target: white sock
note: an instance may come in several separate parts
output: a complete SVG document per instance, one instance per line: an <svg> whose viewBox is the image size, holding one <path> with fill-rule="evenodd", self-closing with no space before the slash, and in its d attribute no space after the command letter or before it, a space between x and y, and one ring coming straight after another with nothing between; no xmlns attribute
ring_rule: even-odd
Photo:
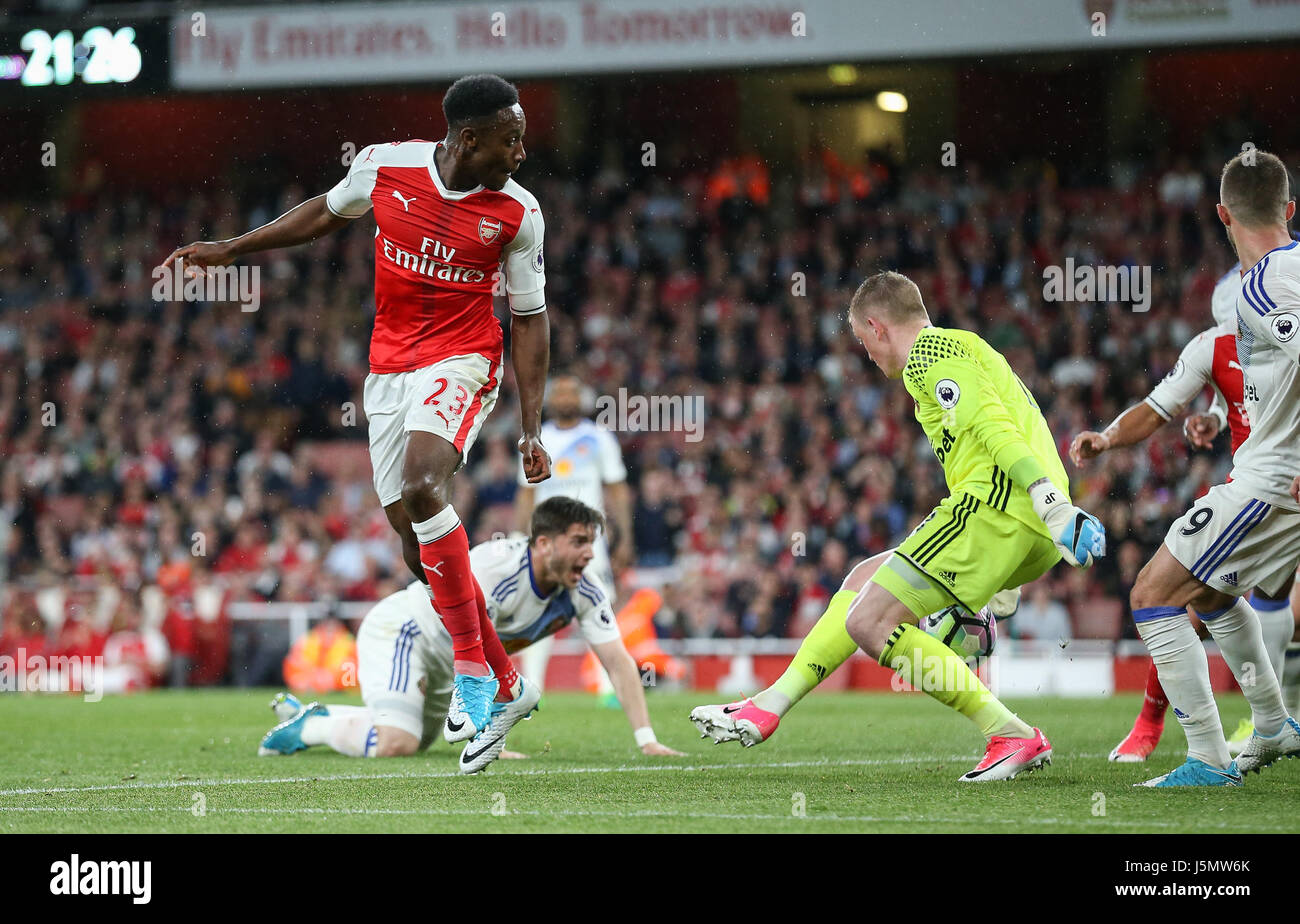
<svg viewBox="0 0 1300 924"><path fill-rule="evenodd" d="M1202 643L1187 617L1186 609L1174 607L1152 607L1135 610L1134 615L1139 634L1146 645L1156 666L1161 684L1177 718L1184 730L1188 744L1188 756L1218 768L1227 768L1231 762L1210 681L1207 656Z"/></svg>
<svg viewBox="0 0 1300 924"><path fill-rule="evenodd" d="M428 544L442 538L461 526L461 521L457 513L449 503L438 513L426 520L412 523L412 528L421 544Z"/></svg>
<svg viewBox="0 0 1300 924"><path fill-rule="evenodd" d="M1244 597L1239 597L1230 607L1217 613L1200 614L1251 706L1256 733L1265 737L1278 734L1288 716L1282 701L1278 680L1273 670L1270 654L1265 644L1259 616Z"/></svg>
<svg viewBox="0 0 1300 924"><path fill-rule="evenodd" d="M302 742L310 746L325 745L342 754L352 757L373 757L375 752L376 736L369 708L352 706L329 706L330 715L312 716L303 721Z"/></svg>
<svg viewBox="0 0 1300 924"><path fill-rule="evenodd" d="M1250 602L1259 618L1265 647L1270 656L1270 662L1280 683L1284 672L1285 653L1295 629L1293 612L1289 597L1279 601L1273 601L1259 598L1257 594L1253 594Z"/></svg>
<svg viewBox="0 0 1300 924"><path fill-rule="evenodd" d="M1285 654L1284 667L1281 676L1282 694L1289 711L1293 716L1300 713L1300 642L1291 642L1287 647Z"/></svg>

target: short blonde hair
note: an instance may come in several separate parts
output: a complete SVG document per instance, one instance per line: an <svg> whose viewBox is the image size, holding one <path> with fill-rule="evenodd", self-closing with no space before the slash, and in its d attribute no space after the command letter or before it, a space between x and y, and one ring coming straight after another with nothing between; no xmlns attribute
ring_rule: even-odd
<svg viewBox="0 0 1300 924"><path fill-rule="evenodd" d="M919 290L914 282L904 275L891 271L886 271L868 277L857 289L851 301L849 311L854 318L861 322L869 315L879 316L890 323L896 323L929 318Z"/></svg>

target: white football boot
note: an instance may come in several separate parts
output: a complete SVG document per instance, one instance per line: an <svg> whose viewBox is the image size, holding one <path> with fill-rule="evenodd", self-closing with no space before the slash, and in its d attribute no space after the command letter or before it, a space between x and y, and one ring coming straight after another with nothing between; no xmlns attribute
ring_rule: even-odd
<svg viewBox="0 0 1300 924"><path fill-rule="evenodd" d="M471 774L478 772L500 756L505 744L507 734L519 721L530 718L532 713L537 710L542 691L535 685L522 678L519 697L511 701L494 703L489 723L485 729L465 745L460 758L460 773Z"/></svg>
<svg viewBox="0 0 1300 924"><path fill-rule="evenodd" d="M1288 718L1281 731L1271 737L1262 737L1255 731L1235 761L1236 768L1243 777L1249 772L1259 772L1279 759L1300 757L1300 726L1294 718Z"/></svg>

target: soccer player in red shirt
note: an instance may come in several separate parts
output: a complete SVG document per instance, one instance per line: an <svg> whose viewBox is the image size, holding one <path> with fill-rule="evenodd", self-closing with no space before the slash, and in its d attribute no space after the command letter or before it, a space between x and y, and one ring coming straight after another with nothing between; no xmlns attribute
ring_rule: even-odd
<svg viewBox="0 0 1300 924"><path fill-rule="evenodd" d="M444 734L448 741L465 740L483 730L493 713L493 701L536 697L514 670L489 620L482 591L470 570L467 535L451 503L452 481L497 399L503 350L502 330L493 313L494 289L510 296L512 360L519 391L523 435L518 444L529 484L549 478L551 461L540 440L541 405L549 361L549 328L544 295L543 222L536 199L510 177L524 163L525 118L515 86L492 74L457 79L442 99L449 130L443 142L411 141L371 145L358 153L345 178L326 194L310 199L265 226L226 241L191 243L174 251L166 261L183 260L191 272L228 264L245 254L305 243L339 229L373 209L375 220L375 319L364 398L376 490L390 522L401 537L407 566L428 585L431 600L454 642L454 689Z"/></svg>

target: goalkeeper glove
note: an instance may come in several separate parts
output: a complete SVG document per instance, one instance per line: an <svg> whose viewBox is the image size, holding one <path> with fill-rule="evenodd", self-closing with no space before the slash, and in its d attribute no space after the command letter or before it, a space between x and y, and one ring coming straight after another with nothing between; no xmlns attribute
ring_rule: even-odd
<svg viewBox="0 0 1300 924"><path fill-rule="evenodd" d="M1105 555L1106 537L1104 528L1097 518L1068 502L1065 495L1047 479L1042 479L1030 488L1029 492L1036 512L1047 528L1063 558L1074 567L1085 568Z"/></svg>

